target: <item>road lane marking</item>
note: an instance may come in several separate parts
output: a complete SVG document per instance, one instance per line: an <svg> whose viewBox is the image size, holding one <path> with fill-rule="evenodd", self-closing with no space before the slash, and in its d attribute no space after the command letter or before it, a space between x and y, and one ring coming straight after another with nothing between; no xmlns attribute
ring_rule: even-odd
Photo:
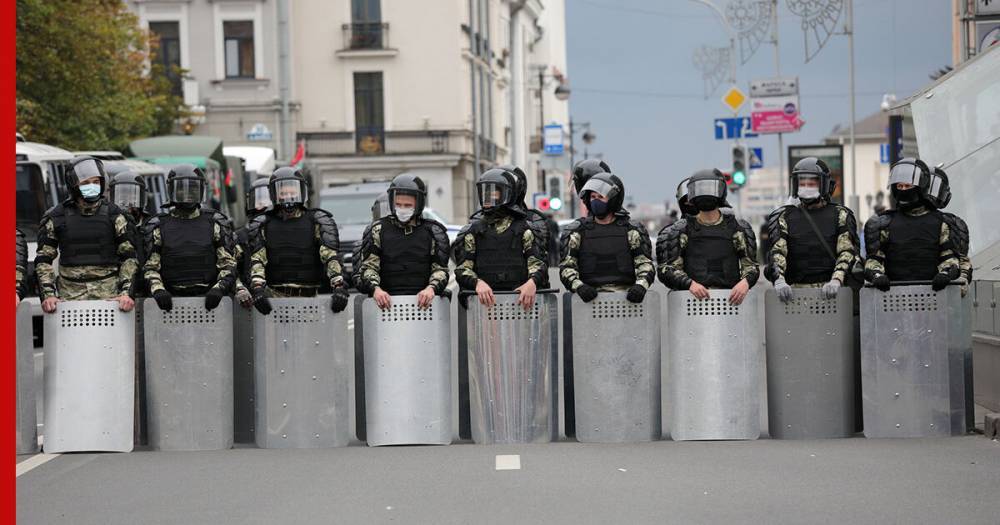
<svg viewBox="0 0 1000 525"><path fill-rule="evenodd" d="M16 465L16 478L60 456L62 454L52 454L40 453Z"/></svg>
<svg viewBox="0 0 1000 525"><path fill-rule="evenodd" d="M495 470L520 470L520 455L495 455Z"/></svg>

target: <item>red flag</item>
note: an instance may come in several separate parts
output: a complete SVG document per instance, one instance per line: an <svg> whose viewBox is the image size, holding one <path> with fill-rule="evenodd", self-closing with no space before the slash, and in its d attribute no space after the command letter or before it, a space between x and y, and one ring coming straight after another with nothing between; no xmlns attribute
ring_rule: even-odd
<svg viewBox="0 0 1000 525"><path fill-rule="evenodd" d="M299 142L295 154L290 162L290 165L295 166L299 165L304 159L305 153L305 144L304 140Z"/></svg>

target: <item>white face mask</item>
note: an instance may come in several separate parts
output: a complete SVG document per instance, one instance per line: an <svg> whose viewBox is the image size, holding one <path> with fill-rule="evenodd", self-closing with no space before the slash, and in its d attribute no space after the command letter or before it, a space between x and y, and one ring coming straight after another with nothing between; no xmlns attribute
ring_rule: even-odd
<svg viewBox="0 0 1000 525"><path fill-rule="evenodd" d="M819 188L813 187L800 187L798 190L798 197L803 200L814 200L820 198L820 193Z"/></svg>
<svg viewBox="0 0 1000 525"><path fill-rule="evenodd" d="M396 208L395 213L397 219L401 222L406 223L410 221L414 214L414 208Z"/></svg>

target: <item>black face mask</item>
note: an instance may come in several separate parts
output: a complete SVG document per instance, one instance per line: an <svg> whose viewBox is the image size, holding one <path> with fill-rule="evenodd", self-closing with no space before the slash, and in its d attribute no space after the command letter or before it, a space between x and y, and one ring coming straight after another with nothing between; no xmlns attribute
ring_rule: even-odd
<svg viewBox="0 0 1000 525"><path fill-rule="evenodd" d="M192 210L196 208L201 204L197 203L175 203L175 206L180 209L185 210Z"/></svg>
<svg viewBox="0 0 1000 525"><path fill-rule="evenodd" d="M711 211L718 208L719 205L717 197L705 196L699 196L691 200L691 203L700 211Z"/></svg>
<svg viewBox="0 0 1000 525"><path fill-rule="evenodd" d="M912 188L905 190L900 190L893 188L892 194L898 205L901 210L909 210L920 206L920 193L918 188Z"/></svg>

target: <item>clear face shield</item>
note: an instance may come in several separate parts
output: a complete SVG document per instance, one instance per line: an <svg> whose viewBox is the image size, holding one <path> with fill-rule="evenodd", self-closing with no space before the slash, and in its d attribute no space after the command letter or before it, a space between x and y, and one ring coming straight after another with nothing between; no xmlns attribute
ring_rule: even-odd
<svg viewBox="0 0 1000 525"><path fill-rule="evenodd" d="M96 177L104 181L104 173L96 160L89 159L80 162L73 166L73 171L78 185L82 184L85 180Z"/></svg>
<svg viewBox="0 0 1000 525"><path fill-rule="evenodd" d="M302 185L300 181L296 180L280 180L275 182L276 205L286 206L303 205L305 204Z"/></svg>
<svg viewBox="0 0 1000 525"><path fill-rule="evenodd" d="M192 205L201 204L204 194L204 184L202 180L191 178L174 179L171 184L171 193L170 197L171 201L178 204Z"/></svg>
<svg viewBox="0 0 1000 525"><path fill-rule="evenodd" d="M478 188L480 203L483 208L491 208L498 207L508 202L510 195L510 187L506 185L491 182L479 183Z"/></svg>
<svg viewBox="0 0 1000 525"><path fill-rule="evenodd" d="M928 191L928 196L936 207L941 208L946 207L950 201L951 193L945 180L940 176L932 172L930 179L930 187Z"/></svg>
<svg viewBox="0 0 1000 525"><path fill-rule="evenodd" d="M696 197L714 197L720 200L724 198L725 192L725 182L721 180L697 180L688 182L688 197L689 201L693 201Z"/></svg>
<svg viewBox="0 0 1000 525"><path fill-rule="evenodd" d="M253 189L252 200L253 209L263 211L271 208L272 204L269 189L267 186L259 186Z"/></svg>
<svg viewBox="0 0 1000 525"><path fill-rule="evenodd" d="M591 178L584 186L580 194L581 198L585 196L587 192L593 192L605 196L606 200L610 200L619 194L619 188L612 184L602 180Z"/></svg>
<svg viewBox="0 0 1000 525"><path fill-rule="evenodd" d="M117 183L112 187L112 191L113 202L118 206L124 209L140 209L144 207L141 201L142 189L138 184L130 183Z"/></svg>
<svg viewBox="0 0 1000 525"><path fill-rule="evenodd" d="M915 186L920 186L921 182L922 171L920 167L914 164L906 163L895 164L890 171L888 186L891 190L895 185L900 183Z"/></svg>

